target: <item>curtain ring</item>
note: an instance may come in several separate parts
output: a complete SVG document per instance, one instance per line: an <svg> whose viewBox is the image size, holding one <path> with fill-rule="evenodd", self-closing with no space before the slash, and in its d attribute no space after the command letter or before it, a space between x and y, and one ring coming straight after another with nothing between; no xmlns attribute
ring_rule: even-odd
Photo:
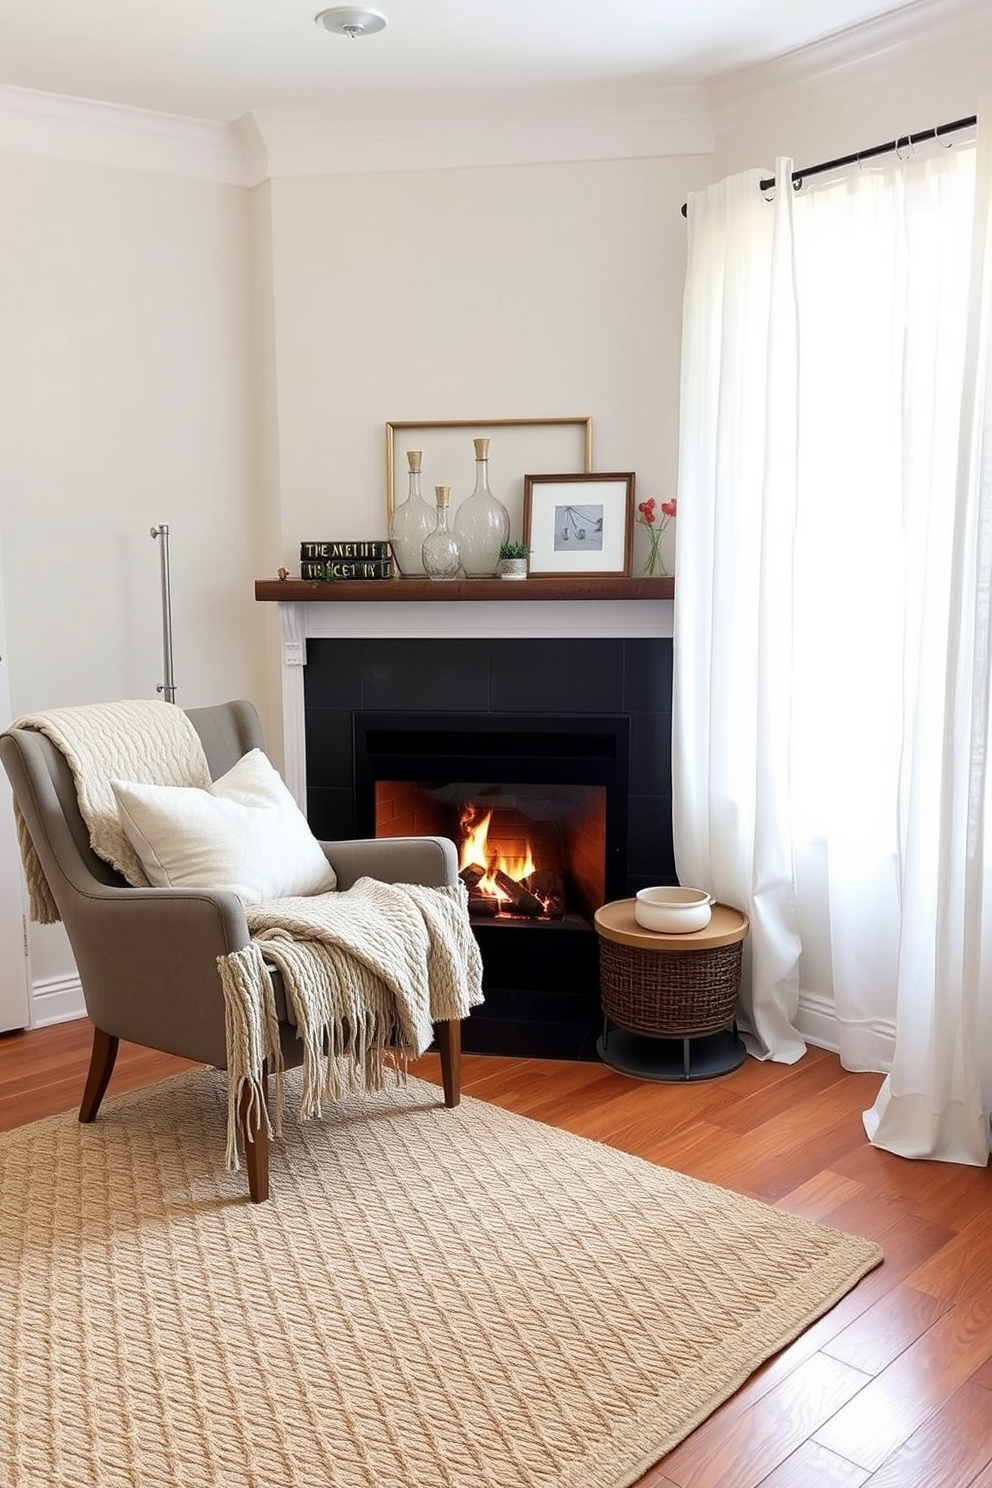
<svg viewBox="0 0 992 1488"><path fill-rule="evenodd" d="M901 162L909 159L913 156L915 148L912 139L908 136L904 136L896 141L896 148L895 152L897 157ZM902 153L905 146L906 154Z"/></svg>

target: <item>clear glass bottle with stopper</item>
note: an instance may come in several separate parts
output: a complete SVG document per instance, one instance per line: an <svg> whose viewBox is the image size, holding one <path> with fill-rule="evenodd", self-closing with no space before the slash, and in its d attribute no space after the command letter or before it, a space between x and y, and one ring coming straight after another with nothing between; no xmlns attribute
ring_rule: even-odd
<svg viewBox="0 0 992 1488"><path fill-rule="evenodd" d="M466 577L494 576L497 572L501 545L509 539L510 521L506 508L494 495L490 487L488 463L490 442L488 438L475 438L474 443L476 466L475 491L458 507L453 524Z"/></svg>
<svg viewBox="0 0 992 1488"><path fill-rule="evenodd" d="M421 494L421 451L407 451L409 474L409 488L406 500L394 509L389 524L389 535L395 564L401 577L424 577L423 549L426 538L435 529L436 511Z"/></svg>
<svg viewBox="0 0 992 1488"><path fill-rule="evenodd" d="M436 505L436 521L434 529L425 540L423 546L423 562L426 573L430 579L445 580L456 579L462 566L458 542L448 526L448 510L450 486L435 486Z"/></svg>

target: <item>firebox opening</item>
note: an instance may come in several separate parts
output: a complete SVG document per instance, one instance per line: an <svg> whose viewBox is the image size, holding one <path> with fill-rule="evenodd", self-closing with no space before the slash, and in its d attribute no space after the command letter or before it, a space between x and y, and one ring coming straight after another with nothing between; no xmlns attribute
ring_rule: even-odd
<svg viewBox="0 0 992 1488"><path fill-rule="evenodd" d="M458 846L460 876L468 888L471 917L493 924L562 922L576 916L589 921L606 896L606 790L604 786L470 782L446 783L382 780L375 782L375 836L428 835L449 836Z"/></svg>
<svg viewBox="0 0 992 1488"><path fill-rule="evenodd" d="M629 720L625 715L498 714L422 712L390 713L369 710L353 713L356 825L359 836L439 835L452 839L459 848L460 872L469 890L473 923L481 944L492 931L510 926L574 931L594 938L592 919L599 906L626 893Z"/></svg>

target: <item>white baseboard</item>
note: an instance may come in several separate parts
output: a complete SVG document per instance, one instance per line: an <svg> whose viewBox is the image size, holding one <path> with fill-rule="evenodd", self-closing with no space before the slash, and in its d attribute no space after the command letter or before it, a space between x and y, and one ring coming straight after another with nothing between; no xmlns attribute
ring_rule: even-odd
<svg viewBox="0 0 992 1488"><path fill-rule="evenodd" d="M842 1026L832 1000L811 992L801 992L795 1024L798 1031L808 1043L840 1054ZM895 1027L891 1022L880 1021L858 1027L858 1041L865 1057L858 1062L857 1069L885 1072L891 1069L895 1045Z"/></svg>
<svg viewBox="0 0 992 1488"><path fill-rule="evenodd" d="M33 981L31 996L31 1027L41 1027L85 1017L85 1007L81 985L78 976L60 976Z"/></svg>

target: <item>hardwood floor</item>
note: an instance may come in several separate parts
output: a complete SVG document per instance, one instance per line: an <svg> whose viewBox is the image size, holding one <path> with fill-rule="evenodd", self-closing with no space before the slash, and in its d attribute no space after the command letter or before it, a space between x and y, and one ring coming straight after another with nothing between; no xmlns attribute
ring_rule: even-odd
<svg viewBox="0 0 992 1488"><path fill-rule="evenodd" d="M833 1055L814 1049L792 1067L747 1062L723 1079L686 1086L638 1083L596 1064L465 1056L464 1092L832 1225L876 1238L886 1260L820 1321L752 1376L741 1390L641 1480L640 1488L915 1488L992 1488L992 1170L904 1161L868 1146L860 1115L874 1097L880 1077L846 1073ZM78 1105L89 1052L90 1025L82 1021L0 1038L0 1131ZM184 1062L123 1044L109 1094L158 1080L187 1066ZM438 1059L431 1054L412 1067L419 1077L440 1082Z"/></svg>

